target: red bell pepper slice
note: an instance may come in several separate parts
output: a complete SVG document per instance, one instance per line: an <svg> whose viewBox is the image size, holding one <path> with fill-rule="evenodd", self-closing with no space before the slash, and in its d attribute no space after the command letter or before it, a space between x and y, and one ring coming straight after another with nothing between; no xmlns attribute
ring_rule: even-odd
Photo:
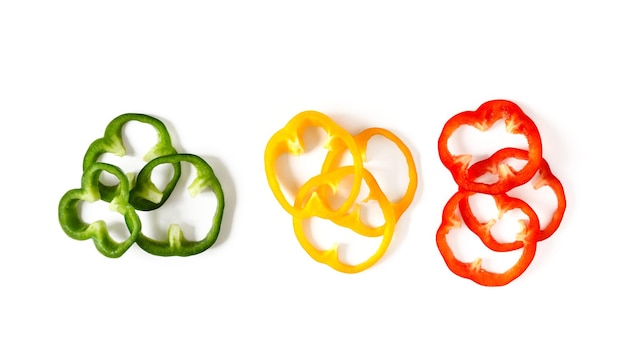
<svg viewBox="0 0 626 352"><path fill-rule="evenodd" d="M483 104L475 111L462 112L449 119L444 126L438 141L438 149L440 158L445 167L449 169L454 179L461 190L491 194L500 194L529 181L536 173L540 165L542 157L542 145L540 135L537 127L534 123L515 103L505 100L493 100ZM497 169L498 180L492 184L477 182L468 176L468 172L473 156L466 154L452 155L448 148L448 140L457 129L463 125L469 125L486 132L497 120L504 120L508 132L514 134L522 134L528 141L528 162L518 171L513 170L509 165Z"/></svg>
<svg viewBox="0 0 626 352"><path fill-rule="evenodd" d="M524 234L520 238L522 245L522 254L516 263L503 273L490 272L481 267L482 259L479 258L472 262L464 262L456 258L447 241L447 235L453 229L461 227L464 218L455 211L459 208L459 203L462 199L467 197L472 194L471 192L459 191L445 205L442 217L442 222L437 231L436 238L437 246L447 266L452 272L461 277L469 279L483 286L502 286L509 283L518 277L528 268L534 257L536 250L536 237L538 233L539 222L536 214L531 210L528 214L529 220L522 232ZM477 233L468 226L469 229L483 239L486 234L481 232Z"/></svg>
<svg viewBox="0 0 626 352"><path fill-rule="evenodd" d="M538 171L538 180L532 185L536 189L546 186L550 187L555 194L557 199L557 207L554 212L549 223L544 226L540 226L540 230L537 241L542 241L551 236L559 227L565 211L566 205L566 200L564 190L560 181L552 172L546 160L542 158ZM469 168L468 173L468 178L473 181L486 173L495 173L503 161L510 158L522 160L528 160L528 151L516 148L503 148L495 153L489 158L476 163ZM465 207L463 200L460 205Z"/></svg>
<svg viewBox="0 0 626 352"><path fill-rule="evenodd" d="M491 195L494 199L499 212L499 218L508 211L515 209L520 209L528 218L530 223L527 225L522 220L521 223L524 228L516 237L516 241L512 242L504 243L497 241L493 236L491 232L492 227L496 222L496 218L482 224L473 213L469 201L469 197L476 193L466 192L460 192L465 195L459 198L458 205L463 221L471 231L475 233L488 248L494 251L501 252L516 250L524 247L524 243L528 241L536 241L537 235L537 231L531 231L539 228L538 217L532 208L525 202L517 198L511 197L505 194Z"/></svg>

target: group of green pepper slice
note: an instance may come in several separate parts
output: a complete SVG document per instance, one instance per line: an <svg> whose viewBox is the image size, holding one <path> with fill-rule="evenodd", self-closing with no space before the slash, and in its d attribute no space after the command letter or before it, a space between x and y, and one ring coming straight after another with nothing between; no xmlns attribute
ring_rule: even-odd
<svg viewBox="0 0 626 352"><path fill-rule="evenodd" d="M70 190L63 195L59 203L58 212L59 221L64 232L70 237L77 240L92 240L99 252L108 257L115 258L120 257L135 243L146 252L159 256L189 256L203 252L214 244L219 235L225 204L222 187L211 166L202 158L194 154L180 153L173 147L169 132L161 121L148 115L131 113L118 116L107 125L104 136L94 141L88 148L83 160L83 169L81 188ZM217 203L211 227L200 241L187 240L178 224L171 224L167 230L167 237L163 240L158 240L153 236L149 236L143 232L139 213L157 209L165 203L176 187L181 176L181 163L188 163L196 169L196 176L188 188L189 194L193 197L204 191L214 192ZM144 157L146 163L138 173L126 173L118 166L100 161L102 156L107 152L120 157L127 155L122 136L123 128L130 120L151 125L157 133L157 142ZM101 220L86 224L81 217L81 202L94 202L99 200L108 202L111 210L121 214L129 234L122 242L112 238L106 223ZM152 180L153 170L164 163L172 166L173 173L168 183L160 190ZM100 180L103 173L111 174L118 182L108 186Z"/></svg>
<svg viewBox="0 0 626 352"><path fill-rule="evenodd" d="M535 255L537 243L550 237L560 225L566 206L566 201L562 183L552 173L546 160L542 158L542 142L537 126L515 103L505 100L493 100L483 104L475 111L462 112L449 119L444 126L438 142L439 155L442 162L451 173L458 186L458 190L445 205L440 226L437 232L436 241L439 250L448 268L457 275L485 286L503 286L518 278L529 266ZM448 147L448 142L453 133L464 125L472 126L481 131L485 131L503 119L508 133L524 135L528 143L528 149L505 147L494 152L487 158L476 161L473 156L468 154L452 155ZM516 263L503 272L491 272L482 267L482 259L478 258L472 262L463 262L456 257L452 250L447 237L451 230L461 227L463 223L479 238L486 247L495 252L505 252L521 250L521 254ZM520 221L522 228L513 242L500 242L495 239L491 231L496 219L483 223L478 220L470 205L469 198L478 193L487 194L493 198L501 216L509 210L520 209L529 219ZM510 194L512 190L534 179L533 188L549 187L556 195L557 205L548 223L541 224L533 208L523 200ZM518 171L508 163L512 158L525 162ZM488 174L496 176L496 180L491 183L482 182L481 177Z"/></svg>

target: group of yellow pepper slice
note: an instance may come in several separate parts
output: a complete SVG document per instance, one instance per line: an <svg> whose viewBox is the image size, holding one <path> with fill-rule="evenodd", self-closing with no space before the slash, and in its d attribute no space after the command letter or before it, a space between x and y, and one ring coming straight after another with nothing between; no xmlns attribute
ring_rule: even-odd
<svg viewBox="0 0 626 352"><path fill-rule="evenodd" d="M383 256L391 242L397 222L413 200L418 185L418 177L413 157L408 147L394 133L382 128L368 128L353 136L328 116L316 111L305 111L298 114L271 137L267 144L264 155L266 176L271 190L279 203L293 218L294 234L302 247L313 259L343 273L355 273L360 272L372 266ZM403 155L407 163L409 181L404 195L398 200L392 200L382 191L378 181L365 166L368 143L373 136L382 136L396 145ZM362 236L382 238L374 254L359 263L346 263L340 258L337 244L328 249L319 249L312 242L303 223L313 217L329 220ZM287 196L283 186L286 180L280 179L283 174L279 172L278 159L287 154L297 157L311 150L304 142L304 132L311 128L320 128L324 130L327 137L324 147L327 151L319 172L301 185L291 197ZM376 201L382 212L384 223L378 226L369 226L361 217L361 205L369 201ZM338 202L336 199L342 186L346 183L350 185ZM351 157L351 164L345 166L342 162L347 152ZM367 196L363 199L359 199L364 183L367 187Z"/></svg>

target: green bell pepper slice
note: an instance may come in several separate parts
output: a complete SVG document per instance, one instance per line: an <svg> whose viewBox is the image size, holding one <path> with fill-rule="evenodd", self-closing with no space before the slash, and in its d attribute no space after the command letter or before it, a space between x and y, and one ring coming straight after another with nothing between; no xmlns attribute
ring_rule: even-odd
<svg viewBox="0 0 626 352"><path fill-rule="evenodd" d="M128 113L119 116L112 120L107 126L103 137L96 140L89 146L83 160L83 170L85 170L93 164L98 161L103 154L108 153L121 157L126 155L126 149L123 143L122 132L124 125L130 121L136 121L150 125L157 131L157 142L143 158L147 162L161 156L173 154L177 153L176 149L173 147L169 133L166 127L160 120L145 114ZM175 187L177 182L180 177L181 171L179 163L172 163L173 169L173 174L172 178L162 191L157 189L157 192L146 194L142 193L134 188L130 192L129 202L137 210L142 210L146 211L153 210L161 206L167 199ZM109 186L98 181L98 187L101 199L109 203L117 192L118 185Z"/></svg>
<svg viewBox="0 0 626 352"><path fill-rule="evenodd" d="M64 232L71 238L78 240L92 239L98 251L107 257L116 258L125 253L136 240L141 232L141 222L133 206L129 204L129 195L130 183L123 171L116 166L109 164L96 162L89 165L83 173L80 189L73 189L65 193L59 202L58 215L60 224ZM82 201L93 202L102 199L98 185L101 172L108 172L119 180L118 186L114 188L109 202L111 210L117 212L123 216L130 234L128 238L121 242L117 242L110 236L107 225L102 219L89 224L83 222L80 216L78 206Z"/></svg>
<svg viewBox="0 0 626 352"><path fill-rule="evenodd" d="M217 205L213 218L211 228L203 239L199 241L190 241L185 238L179 225L171 224L167 233L167 239L162 241L146 236L143 232L139 234L136 241L139 246L147 252L159 256L190 256L203 252L214 244L218 237L223 216L225 202L222 187L211 166L203 159L196 155L190 154L174 154L155 158L147 163L137 176L135 188L140 189L143 194L147 194L159 191L150 179L153 169L159 165L167 163L174 165L183 162L191 164L196 170L196 177L188 188L189 193L193 197L205 190L210 190L216 195Z"/></svg>

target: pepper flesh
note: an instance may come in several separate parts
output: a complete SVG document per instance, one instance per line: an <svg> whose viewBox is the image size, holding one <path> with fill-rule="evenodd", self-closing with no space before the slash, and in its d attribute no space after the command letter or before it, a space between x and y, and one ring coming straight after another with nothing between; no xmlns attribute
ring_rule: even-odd
<svg viewBox="0 0 626 352"><path fill-rule="evenodd" d="M83 173L80 189L74 189L67 192L63 195L59 203L58 212L59 221L64 232L70 237L77 240L83 240L92 239L98 251L107 257L116 258L124 254L138 237L141 231L141 223L135 210L129 202L129 182L122 170L113 165L97 162L88 166ZM100 191L98 187L99 179L102 172L110 173L119 180L119 184L115 188L110 200L110 208L123 216L129 232L128 238L121 242L115 241L110 235L106 224L102 219L87 225L79 216L79 204L84 201L93 202L101 199Z"/></svg>
<svg viewBox="0 0 626 352"><path fill-rule="evenodd" d="M150 125L154 128L157 134L157 142L143 157L145 161L149 161L157 157L177 153L176 149L173 147L169 133L165 125L159 120L148 115L131 113L118 116L107 125L104 136L94 141L88 148L83 160L83 170L87 169L90 165L98 161L103 154L108 153L121 157L126 155L126 149L123 142L122 133L123 128L129 121L136 121ZM161 206L169 196L173 190L181 174L180 164L172 164L173 168L173 173L172 178L163 190L159 190L149 199L144 198L133 189L131 191L130 200L130 204L138 210L153 210ZM116 191L117 185L111 186L98 182L99 189L102 200L109 202L113 197Z"/></svg>
<svg viewBox="0 0 626 352"><path fill-rule="evenodd" d="M385 221L382 233L378 234L382 238L378 248L372 256L358 264L348 264L341 261L338 252L338 243L326 250L321 250L315 247L308 238L303 223L306 218L293 217L293 226L296 237L302 247L314 260L327 265L338 271L346 273L358 273L374 265L385 253L391 241L395 227L396 221L392 204L381 190L374 178L368 170L363 169L363 178L370 190L370 196L376 199L382 211ZM313 204L314 216L318 213L328 214L330 210L326 208L327 201L319 199L320 193L312 192L312 189L325 185L329 186L354 172L354 168L349 165L336 169L331 173L316 176L312 178L302 186L295 199L295 208L307 204ZM348 214L341 217L338 223L342 223L343 218L347 223L351 222L352 215ZM310 199L315 199L311 203Z"/></svg>
<svg viewBox="0 0 626 352"><path fill-rule="evenodd" d="M265 149L265 171L270 188L281 206L290 214L296 217L304 218L312 216L314 211L309 204L301 204L297 207L289 203L281 188L275 168L276 161L281 155L288 153L297 156L304 152L303 135L306 129L312 127L320 127L326 131L328 139L324 147L330 151L339 148L346 148L352 156L354 172L353 177L353 184L349 194L343 203L336 209L327 208L328 216L344 214L348 211L358 196L363 172L362 152L357 146L352 136L327 116L317 111L305 111L298 114L293 118L280 130L271 137ZM340 180L336 179L335 183L328 184L331 188L336 189Z"/></svg>
<svg viewBox="0 0 626 352"><path fill-rule="evenodd" d="M483 259L479 258L472 262L464 262L456 258L447 241L447 236L451 230L461 227L463 221L463 217L456 214L456 210L461 199L468 196L467 192L459 191L448 201L444 208L441 224L437 231L436 238L437 246L447 266L452 272L461 277L469 279L483 286L502 286L509 283L518 277L528 268L534 257L536 250L536 238L538 231L539 222L534 211L529 214L530 218L524 230L525 235L522 240L523 244L521 256L515 264L502 273L498 273L485 270L481 265Z"/></svg>
<svg viewBox="0 0 626 352"><path fill-rule="evenodd" d="M458 189L489 194L496 194L503 193L530 180L538 170L542 157L542 145L540 135L536 125L515 103L505 100L492 100L483 104L475 111L468 111L457 114L448 120L444 126L438 141L439 156L445 167L449 169L455 181L459 185ZM504 120L508 132L514 134L522 134L528 141L528 161L520 170L516 171L509 166L498 168L498 180L492 184L479 183L468 177L468 169L472 160L472 156L467 154L452 155L448 148L448 140L456 130L463 125L469 125L486 132L497 120Z"/></svg>
<svg viewBox="0 0 626 352"><path fill-rule="evenodd" d="M185 238L178 224L171 224L167 232L167 240L160 241L147 236L142 232L137 238L136 242L142 249L149 253L160 256L189 256L203 252L214 244L219 234L225 206L224 195L221 185L210 165L204 159L192 154L175 154L158 157L147 163L137 176L137 184L146 189L157 189L151 180L151 174L154 168L162 164L179 164L185 162L191 164L196 170L196 177L188 188L189 194L193 197L206 190L212 191L217 199L217 206L213 217L212 226L203 239L198 241L190 241Z"/></svg>

